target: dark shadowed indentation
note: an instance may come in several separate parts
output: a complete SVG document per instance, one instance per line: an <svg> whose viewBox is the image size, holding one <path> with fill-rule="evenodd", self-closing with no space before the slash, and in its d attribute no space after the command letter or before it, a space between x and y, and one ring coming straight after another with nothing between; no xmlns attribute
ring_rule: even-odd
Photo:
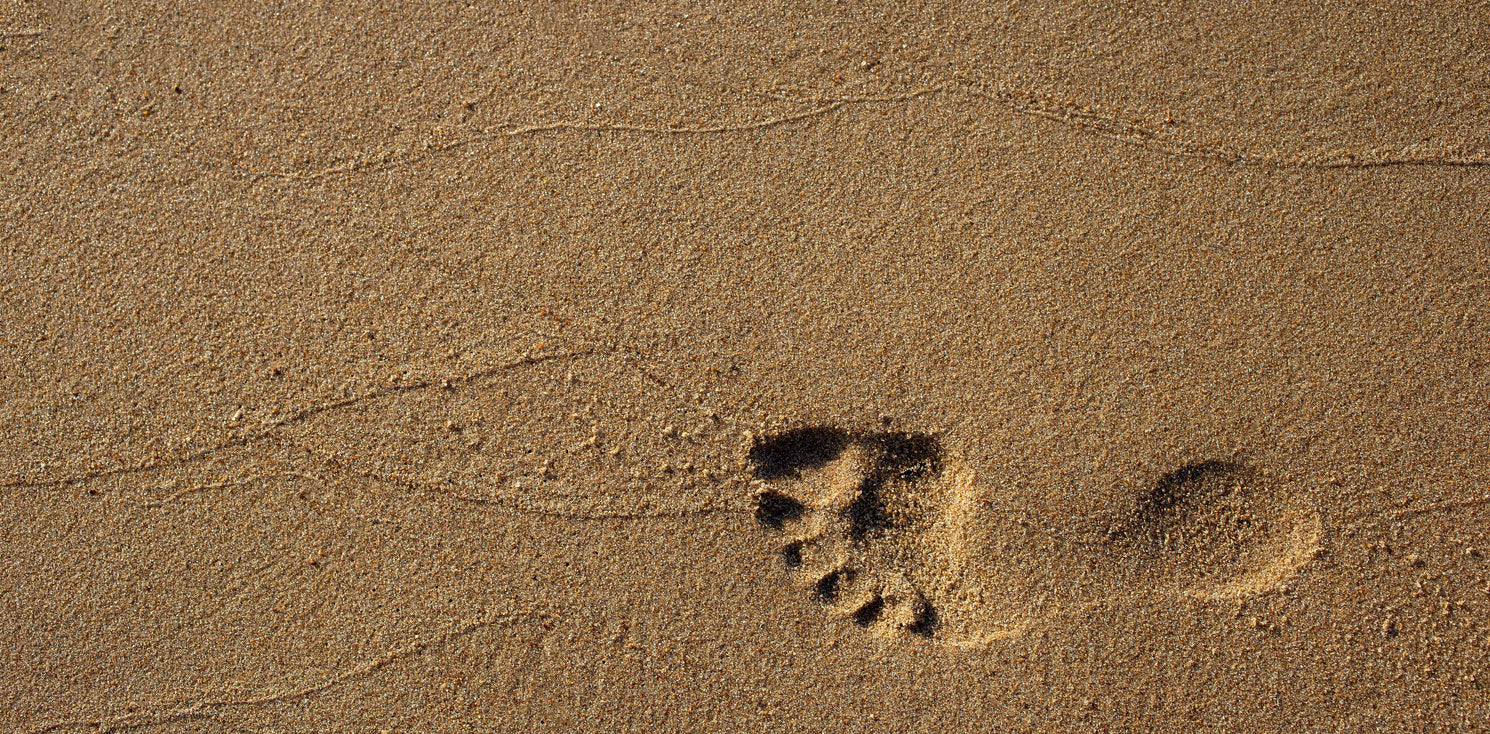
<svg viewBox="0 0 1490 734"><path fill-rule="evenodd" d="M831 601L837 596L841 584L845 579L846 572L838 570L832 570L819 579L814 586L814 593L820 600Z"/></svg>
<svg viewBox="0 0 1490 734"><path fill-rule="evenodd" d="M916 619L910 624L906 626L906 631L919 636L929 638L935 635L936 630L940 623L939 614L935 607L928 603L918 612Z"/></svg>
<svg viewBox="0 0 1490 734"><path fill-rule="evenodd" d="M754 475L759 478L768 480L796 474L802 469L824 464L839 456L849 440L848 434L841 430L829 427L809 427L790 431L776 436L758 439L748 453Z"/></svg>
<svg viewBox="0 0 1490 734"><path fill-rule="evenodd" d="M847 532L853 542L862 544L875 531L889 527L891 522L880 496L883 481L877 477L863 481L858 494L844 512L847 523Z"/></svg>
<svg viewBox="0 0 1490 734"><path fill-rule="evenodd" d="M785 495L771 491L764 491L757 498L756 518L761 524L771 528L780 529L786 521L796 519L805 511L805 507L800 501Z"/></svg>
<svg viewBox="0 0 1490 734"><path fill-rule="evenodd" d="M936 435L899 431L858 431L818 425L756 438L748 453L752 474L760 480L789 479L776 487L791 487L791 480L826 482L827 486L809 488L807 504L779 491L762 489L757 496L756 518L763 525L778 529L805 513L832 513L825 525L831 541L847 540L855 547L838 561L846 564L883 541L894 541L893 532L913 532L915 524L925 518L930 497L911 484L938 477L943 470L942 448ZM921 591L913 587L904 603L912 606L902 611L901 599L876 593L860 598L854 568L859 568L871 582L869 588L881 588L885 568L850 566L821 571L815 562L804 569L804 555L821 539L816 535L806 540L794 539L778 551L786 566L811 584L814 597L841 609L847 601L852 623L862 627L883 626L890 615L897 630L932 639L941 624L937 610L926 602ZM852 450L853 462L831 477L805 477L806 470L830 464ZM873 562L884 562L871 554ZM912 615L908 622L903 611Z"/></svg>
<svg viewBox="0 0 1490 734"><path fill-rule="evenodd" d="M877 594L862 606L853 612L852 617L853 623L861 627L868 626L878 620L884 610L885 600Z"/></svg>
<svg viewBox="0 0 1490 734"><path fill-rule="evenodd" d="M1160 477L1138 503L1128 534L1143 536L1154 535L1195 513L1205 504L1221 496L1229 486L1228 480L1241 466L1236 462L1218 459L1211 459L1185 465Z"/></svg>
<svg viewBox="0 0 1490 734"><path fill-rule="evenodd" d="M784 547L781 553L783 561L787 567L793 569L800 568L803 562L801 542L794 542Z"/></svg>
<svg viewBox="0 0 1490 734"><path fill-rule="evenodd" d="M935 436L904 432L876 433L871 439L881 448L883 466L897 474L902 480L911 481L928 476L934 476L940 472L941 448Z"/></svg>

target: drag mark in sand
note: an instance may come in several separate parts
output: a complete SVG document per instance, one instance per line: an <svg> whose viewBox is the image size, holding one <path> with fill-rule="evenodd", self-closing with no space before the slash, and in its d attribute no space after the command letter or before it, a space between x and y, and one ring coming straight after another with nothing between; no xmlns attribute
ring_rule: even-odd
<svg viewBox="0 0 1490 734"><path fill-rule="evenodd" d="M31 730L32 734L79 729L90 729L101 734L159 726L175 722L215 717L225 710L259 707L276 703L298 701L314 697L343 684L370 674L398 661L423 654L477 631L500 623L525 621L540 622L550 619L551 615L539 612L497 612L493 606L482 613L428 639L418 639L379 656L343 670L316 683L244 698L216 698L206 699L165 711L133 711L136 707L127 707L132 712L90 720L68 720L45 723Z"/></svg>

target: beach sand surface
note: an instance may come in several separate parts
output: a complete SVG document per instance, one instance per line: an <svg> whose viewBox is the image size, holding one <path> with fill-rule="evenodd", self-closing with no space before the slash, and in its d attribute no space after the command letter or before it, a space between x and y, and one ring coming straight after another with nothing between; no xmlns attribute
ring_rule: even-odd
<svg viewBox="0 0 1490 734"><path fill-rule="evenodd" d="M0 691L0 730L21 732L914 731L1477 731L1490 721L1490 50L1482 4L1008 4L328 3L249 7L39 2L0 9Z"/></svg>

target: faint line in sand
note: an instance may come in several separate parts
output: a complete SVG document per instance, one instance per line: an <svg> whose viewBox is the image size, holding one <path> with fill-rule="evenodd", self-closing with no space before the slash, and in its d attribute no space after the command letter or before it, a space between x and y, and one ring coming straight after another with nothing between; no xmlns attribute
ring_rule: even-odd
<svg viewBox="0 0 1490 734"><path fill-rule="evenodd" d="M267 171L247 172L254 179L269 178L294 181L313 181L352 174L385 170L410 164L431 156L461 149L476 144L506 137L518 137L554 132L620 133L685 136L736 133L767 129L822 117L851 105L903 102L928 96L941 91L940 86L898 95L853 97L824 100L808 108L785 115L747 123L721 123L699 126L652 126L618 123L590 123L561 121L523 125L504 123L483 128L474 134L444 143L424 143L418 150L401 152L390 151L374 157L364 155L355 160L309 173L299 173L291 171Z"/></svg>
<svg viewBox="0 0 1490 734"><path fill-rule="evenodd" d="M584 521L649 519L671 517L684 517L728 514L749 515L752 511L740 502L727 499L666 506L642 504L629 508L607 506L593 500L586 502L587 507L575 507L566 503L527 500L514 496L510 492L488 493L452 479L440 481L388 473L344 468L331 469L329 464L328 469L348 476L371 481L417 495L496 509L510 515L542 516Z"/></svg>
<svg viewBox="0 0 1490 734"><path fill-rule="evenodd" d="M142 503L144 507L152 509L159 508L182 499L187 496L196 493L242 486L269 479L290 478L298 478L310 481L320 481L318 477L301 472L291 471L282 471L262 474L258 474L236 479L224 479L218 482L202 483L186 487L158 500L150 500Z"/></svg>
<svg viewBox="0 0 1490 734"><path fill-rule="evenodd" d="M538 621L550 619L552 615L538 611L497 613L494 606L429 639L417 638L412 642L388 652L381 656L344 670L316 683L241 699L221 698L203 700L167 711L128 713L92 720L70 720L49 722L31 730L35 734L72 729L91 728L101 734L157 726L184 720L215 717L218 712L229 709L260 706L310 698L349 681L369 674L400 660L421 654L430 649L440 647L483 628L507 621L527 620Z"/></svg>
<svg viewBox="0 0 1490 734"><path fill-rule="evenodd" d="M1195 141L1178 132L1164 131L1143 123L1135 116L1097 105L1077 105L1025 90L998 89L986 91L966 87L960 90L963 94L997 103L1016 112L1060 123L1093 135L1175 156L1208 159L1231 165L1280 168L1365 168L1415 165L1420 166L1469 167L1490 164L1490 153L1480 150L1410 146L1398 149L1380 148L1328 151L1305 154L1281 155Z"/></svg>
<svg viewBox="0 0 1490 734"><path fill-rule="evenodd" d="M508 370L557 360L576 359L603 353L601 349L590 348L565 352L529 354L474 372L447 378L422 380L376 387L360 394L308 405L242 434L212 446L174 457L162 458L153 456L129 466L90 470L64 477L32 479L11 479L0 483L0 489L69 486L103 478L143 473L148 471L187 464L209 458L224 450L253 444L284 428L298 424L318 415L353 406L360 403L411 392L479 383Z"/></svg>
<svg viewBox="0 0 1490 734"><path fill-rule="evenodd" d="M1466 167L1490 165L1490 152L1464 147L1355 148L1286 155L1196 141L1177 131L1164 131L1142 122L1137 116L1094 104L1066 103L1033 91L1002 88L986 91L968 84L945 83L897 95L878 95L822 99L799 112L747 123L723 123L695 126L653 126L617 123L590 123L563 121L523 125L504 123L483 128L471 135L443 143L426 142L416 150L390 150L379 154L363 153L342 164L310 172L280 171L246 171L252 180L273 179L308 182L397 168L440 154L498 139L554 132L622 133L675 136L741 133L812 121L849 107L889 103L900 104L944 94L991 101L1013 112L1055 122L1094 136L1172 156L1210 160L1228 165L1275 168L1350 169L1411 166Z"/></svg>
<svg viewBox="0 0 1490 734"><path fill-rule="evenodd" d="M357 479L375 482L416 496L490 508L514 516L543 516L585 521L599 520L702 516L720 514L750 515L748 507L726 500L662 506L645 505L624 509L589 500L583 508L560 502L527 501L506 491L491 492L493 485L478 487L451 479L428 479L356 468L342 456L325 453L319 463L328 474L345 479ZM346 486L325 476L303 471L279 471L190 485L162 498L134 503L147 509L161 509L198 494L244 486L271 479L298 479L330 487ZM727 485L735 484L730 477L721 481Z"/></svg>
<svg viewBox="0 0 1490 734"><path fill-rule="evenodd" d="M1345 521L1353 523L1346 532L1355 533L1364 528L1379 527L1384 524L1410 518L1467 508L1490 505L1490 493L1479 497L1443 501L1415 507L1404 507L1362 512L1346 517Z"/></svg>
<svg viewBox="0 0 1490 734"><path fill-rule="evenodd" d="M496 509L513 516L529 515L581 520L624 520L730 514L748 515L751 511L726 499L661 507L644 504L627 509L617 506L607 506L590 499L583 508L562 503L525 500L505 491L492 492L493 484L478 488L450 479L426 479L355 468L357 463L334 453L324 453L320 458L321 469L328 474L377 482L413 494ZM276 430L314 416L365 401L419 390L473 384L511 368L548 361L602 354L621 354L629 366L656 385L672 389L677 388L654 375L629 351L592 349L573 352L530 355L456 378L434 379L374 389L363 394L307 407L264 426L259 431L174 459L150 459L133 466L87 472L67 477L37 480L16 480L0 484L0 488L31 488L73 485L114 476L138 474L202 461L226 449L250 445ZM271 479L297 479L333 487L343 485L317 473L297 470L283 470L195 483L158 498L124 501L151 510L166 508L198 494L240 487ZM728 486L742 481L739 475L727 475L715 481Z"/></svg>

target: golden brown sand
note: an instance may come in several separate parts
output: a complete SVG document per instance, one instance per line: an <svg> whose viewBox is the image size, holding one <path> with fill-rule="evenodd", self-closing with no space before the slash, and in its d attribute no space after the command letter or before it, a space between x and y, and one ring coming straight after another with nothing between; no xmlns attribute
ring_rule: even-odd
<svg viewBox="0 0 1490 734"><path fill-rule="evenodd" d="M0 9L0 304L0 727L7 731L1472 731L1490 718L1490 48L1484 4L1114 6L386 4L241 7L20 4Z"/></svg>

